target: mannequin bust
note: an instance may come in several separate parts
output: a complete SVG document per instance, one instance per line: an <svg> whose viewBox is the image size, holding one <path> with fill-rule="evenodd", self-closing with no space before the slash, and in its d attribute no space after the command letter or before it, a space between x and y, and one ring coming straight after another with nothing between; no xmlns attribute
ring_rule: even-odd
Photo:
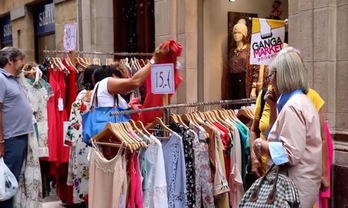
<svg viewBox="0 0 348 208"><path fill-rule="evenodd" d="M256 74L252 68L254 67L249 64L250 50L250 46L247 41L248 33L248 29L246 25L246 21L244 19L240 19L233 27L233 38L236 43L236 48L231 49L228 64L229 73L228 74L229 78L228 80L231 84L231 89L229 89L230 93L229 94L229 99L236 99L249 98L252 90L252 85L255 80L257 81L258 74L254 75Z"/></svg>

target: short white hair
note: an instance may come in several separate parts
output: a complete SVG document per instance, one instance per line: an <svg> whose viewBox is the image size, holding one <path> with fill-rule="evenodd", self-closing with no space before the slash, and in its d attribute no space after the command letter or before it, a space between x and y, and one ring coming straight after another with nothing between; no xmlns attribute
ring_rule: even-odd
<svg viewBox="0 0 348 208"><path fill-rule="evenodd" d="M281 50L276 57L272 62L269 67L271 73L276 71L276 83L280 94L287 93L291 92L298 89L302 90L305 93L307 93L309 89L308 79L308 75L302 58L300 54L299 50L292 47L288 47Z"/></svg>

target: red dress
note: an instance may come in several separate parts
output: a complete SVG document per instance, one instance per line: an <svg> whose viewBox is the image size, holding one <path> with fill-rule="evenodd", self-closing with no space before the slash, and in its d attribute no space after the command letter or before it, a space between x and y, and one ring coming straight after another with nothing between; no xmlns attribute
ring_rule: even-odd
<svg viewBox="0 0 348 208"><path fill-rule="evenodd" d="M175 90L176 90L183 79L176 68L177 57L180 56L183 48L181 45L173 40L168 40L160 45L160 49L168 47L169 51L166 56L159 60L158 64L169 63L173 63L174 65L174 74ZM151 76L148 76L145 82L146 94L146 95L142 108L146 108L158 106L163 106L163 95L153 94L151 92ZM152 122L153 121L155 117L161 117L163 113L163 111L152 111L150 112L145 112L140 114L140 119L145 125ZM170 100L173 94L169 94L168 99L168 103L170 103Z"/></svg>
<svg viewBox="0 0 348 208"><path fill-rule="evenodd" d="M54 69L50 68L49 73L49 82L52 88L54 94L48 102L48 124L49 128L48 135L48 139L49 155L48 160L52 162L50 166L50 175L54 176L56 181L57 189L57 193L59 197L62 201L67 202L70 206L73 202L72 197L72 186L68 187L66 183L68 171L68 166L70 148L63 145L64 130L63 127L64 121L67 121L67 106L63 106L63 110L58 109L58 104L60 98L64 104L66 99L66 94L65 73L59 69Z"/></svg>
<svg viewBox="0 0 348 208"><path fill-rule="evenodd" d="M66 92L67 94L65 104L65 108L67 112L67 115L70 115L70 112L72 104L75 100L77 95L78 88L77 90L77 74L76 70L72 66L67 63L66 59L63 59L63 63L68 70L69 70L70 74L65 77L66 87Z"/></svg>

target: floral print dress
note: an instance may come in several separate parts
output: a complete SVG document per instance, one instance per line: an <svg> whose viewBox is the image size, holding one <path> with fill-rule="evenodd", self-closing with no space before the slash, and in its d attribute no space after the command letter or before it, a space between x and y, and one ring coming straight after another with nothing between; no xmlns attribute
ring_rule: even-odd
<svg viewBox="0 0 348 208"><path fill-rule="evenodd" d="M14 198L14 207L21 208L23 207L28 208L41 208L43 195L42 194L42 182L39 158L41 155L40 147L45 147L45 143L41 143L42 146L40 146L40 142L47 140L47 132L40 128L40 121L42 125L46 122L46 130L47 128L47 102L50 96L52 96L52 92L48 83L43 80L40 80L39 84L34 86L31 80L27 79L21 74L19 81L22 86L25 90L26 95L33 110L33 123L35 131L28 135L28 147L27 156L23 164L22 170L19 179L19 190L17 194Z"/></svg>
<svg viewBox="0 0 348 208"><path fill-rule="evenodd" d="M90 96L90 91L82 90L78 95L75 101L72 105L70 116L65 136L65 144L71 146L70 150L69 169L67 185L73 185L73 197L74 203L80 203L88 200L88 194L89 172L89 163L87 157L90 148L87 144L83 142L82 133L82 114L86 112L90 106L89 100Z"/></svg>

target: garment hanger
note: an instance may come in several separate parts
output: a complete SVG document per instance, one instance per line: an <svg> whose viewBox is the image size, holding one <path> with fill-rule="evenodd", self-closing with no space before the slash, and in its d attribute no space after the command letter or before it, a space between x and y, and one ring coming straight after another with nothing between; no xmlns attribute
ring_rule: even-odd
<svg viewBox="0 0 348 208"><path fill-rule="evenodd" d="M139 146L136 142L135 143L132 137L130 137L130 135L125 130L120 123L113 123L112 126L113 127L115 131L119 132L119 133L123 139L127 141L129 145L129 147L130 145L135 152L139 147L140 145Z"/></svg>
<svg viewBox="0 0 348 208"><path fill-rule="evenodd" d="M69 65L70 66L74 69L76 73L79 73L79 71L72 63L69 55L66 55L66 59L65 57L66 60Z"/></svg>
<svg viewBox="0 0 348 208"><path fill-rule="evenodd" d="M80 57L77 57L75 58L77 66L79 66L83 68L86 68L85 65L82 64L80 60L81 60Z"/></svg>
<svg viewBox="0 0 348 208"><path fill-rule="evenodd" d="M151 143L151 141L145 133L140 129L136 126L135 122L131 119L128 121L134 131L142 136L142 138L145 138L147 140L146 143L149 144Z"/></svg>
<svg viewBox="0 0 348 208"><path fill-rule="evenodd" d="M146 135L149 137L151 136L151 133L149 133L141 121L137 121L135 124L138 128L142 130L145 134Z"/></svg>
<svg viewBox="0 0 348 208"><path fill-rule="evenodd" d="M252 117L245 108L241 109L240 109L237 114L237 118L241 118L239 117L244 116L247 118L251 120L253 119L253 115Z"/></svg>
<svg viewBox="0 0 348 208"><path fill-rule="evenodd" d="M191 117L188 113L186 114L181 115L181 117L182 121L188 125L190 125L190 122L194 123L195 125L199 125L198 124L195 120L191 118Z"/></svg>
<svg viewBox="0 0 348 208"><path fill-rule="evenodd" d="M119 129L123 134L123 136L128 138L131 143L132 144L134 145L136 149L138 149L142 146L137 138L134 138L130 133L130 128L129 130L127 126L124 125L127 123L117 123L117 125Z"/></svg>
<svg viewBox="0 0 348 208"><path fill-rule="evenodd" d="M168 132L172 134L175 134L175 132L166 126L163 122L161 118L157 117L156 117L152 123L146 127L149 131L149 129L153 129L156 125L158 125L165 131L163 132Z"/></svg>
<svg viewBox="0 0 348 208"><path fill-rule="evenodd" d="M123 127L126 131L126 132L134 142L138 145L138 149L141 148L143 148L147 146L145 142L140 138L139 139L137 135L131 135L130 132L133 131L135 133L130 123L128 122L123 122L125 123L120 123L121 127L122 125Z"/></svg>
<svg viewBox="0 0 348 208"><path fill-rule="evenodd" d="M144 60L142 59L141 58L141 62L144 67L146 64Z"/></svg>
<svg viewBox="0 0 348 208"><path fill-rule="evenodd" d="M138 71L142 68L140 64L139 59L136 59L136 61L138 68L137 66L137 71Z"/></svg>
<svg viewBox="0 0 348 208"><path fill-rule="evenodd" d="M133 152L133 148L127 140L114 128L112 123L111 122L107 123L104 129L92 138L95 144L101 144L107 146L115 147L116 145L120 145L123 141L125 145L131 152ZM112 142L109 140L110 141L105 141L106 137L110 139L110 134L113 134L116 138L120 140L120 143Z"/></svg>
<svg viewBox="0 0 348 208"><path fill-rule="evenodd" d="M177 115L171 114L170 117L170 121L176 124L179 124L179 122L176 116Z"/></svg>
<svg viewBox="0 0 348 208"><path fill-rule="evenodd" d="M184 126L184 128L189 128L182 119L179 115L175 114L174 115L176 116L179 123L180 124Z"/></svg>
<svg viewBox="0 0 348 208"><path fill-rule="evenodd" d="M135 125L136 129L134 129L130 122L125 122L124 125L128 127L127 128L131 131L132 131L136 133L135 131L137 131L141 136L145 136L144 135ZM147 147L147 143L142 140L144 139L139 138L137 134L135 138L135 139L139 141L137 142L139 142L141 147L143 148Z"/></svg>
<svg viewBox="0 0 348 208"><path fill-rule="evenodd" d="M54 68L57 68L55 69L59 68L57 62L56 64L56 60L55 57L51 57L51 62ZM61 68L60 70L62 70Z"/></svg>
<svg viewBox="0 0 348 208"><path fill-rule="evenodd" d="M57 60L60 67L68 74L70 74L70 72L68 68L62 63L62 61L60 57L56 57L56 61Z"/></svg>

